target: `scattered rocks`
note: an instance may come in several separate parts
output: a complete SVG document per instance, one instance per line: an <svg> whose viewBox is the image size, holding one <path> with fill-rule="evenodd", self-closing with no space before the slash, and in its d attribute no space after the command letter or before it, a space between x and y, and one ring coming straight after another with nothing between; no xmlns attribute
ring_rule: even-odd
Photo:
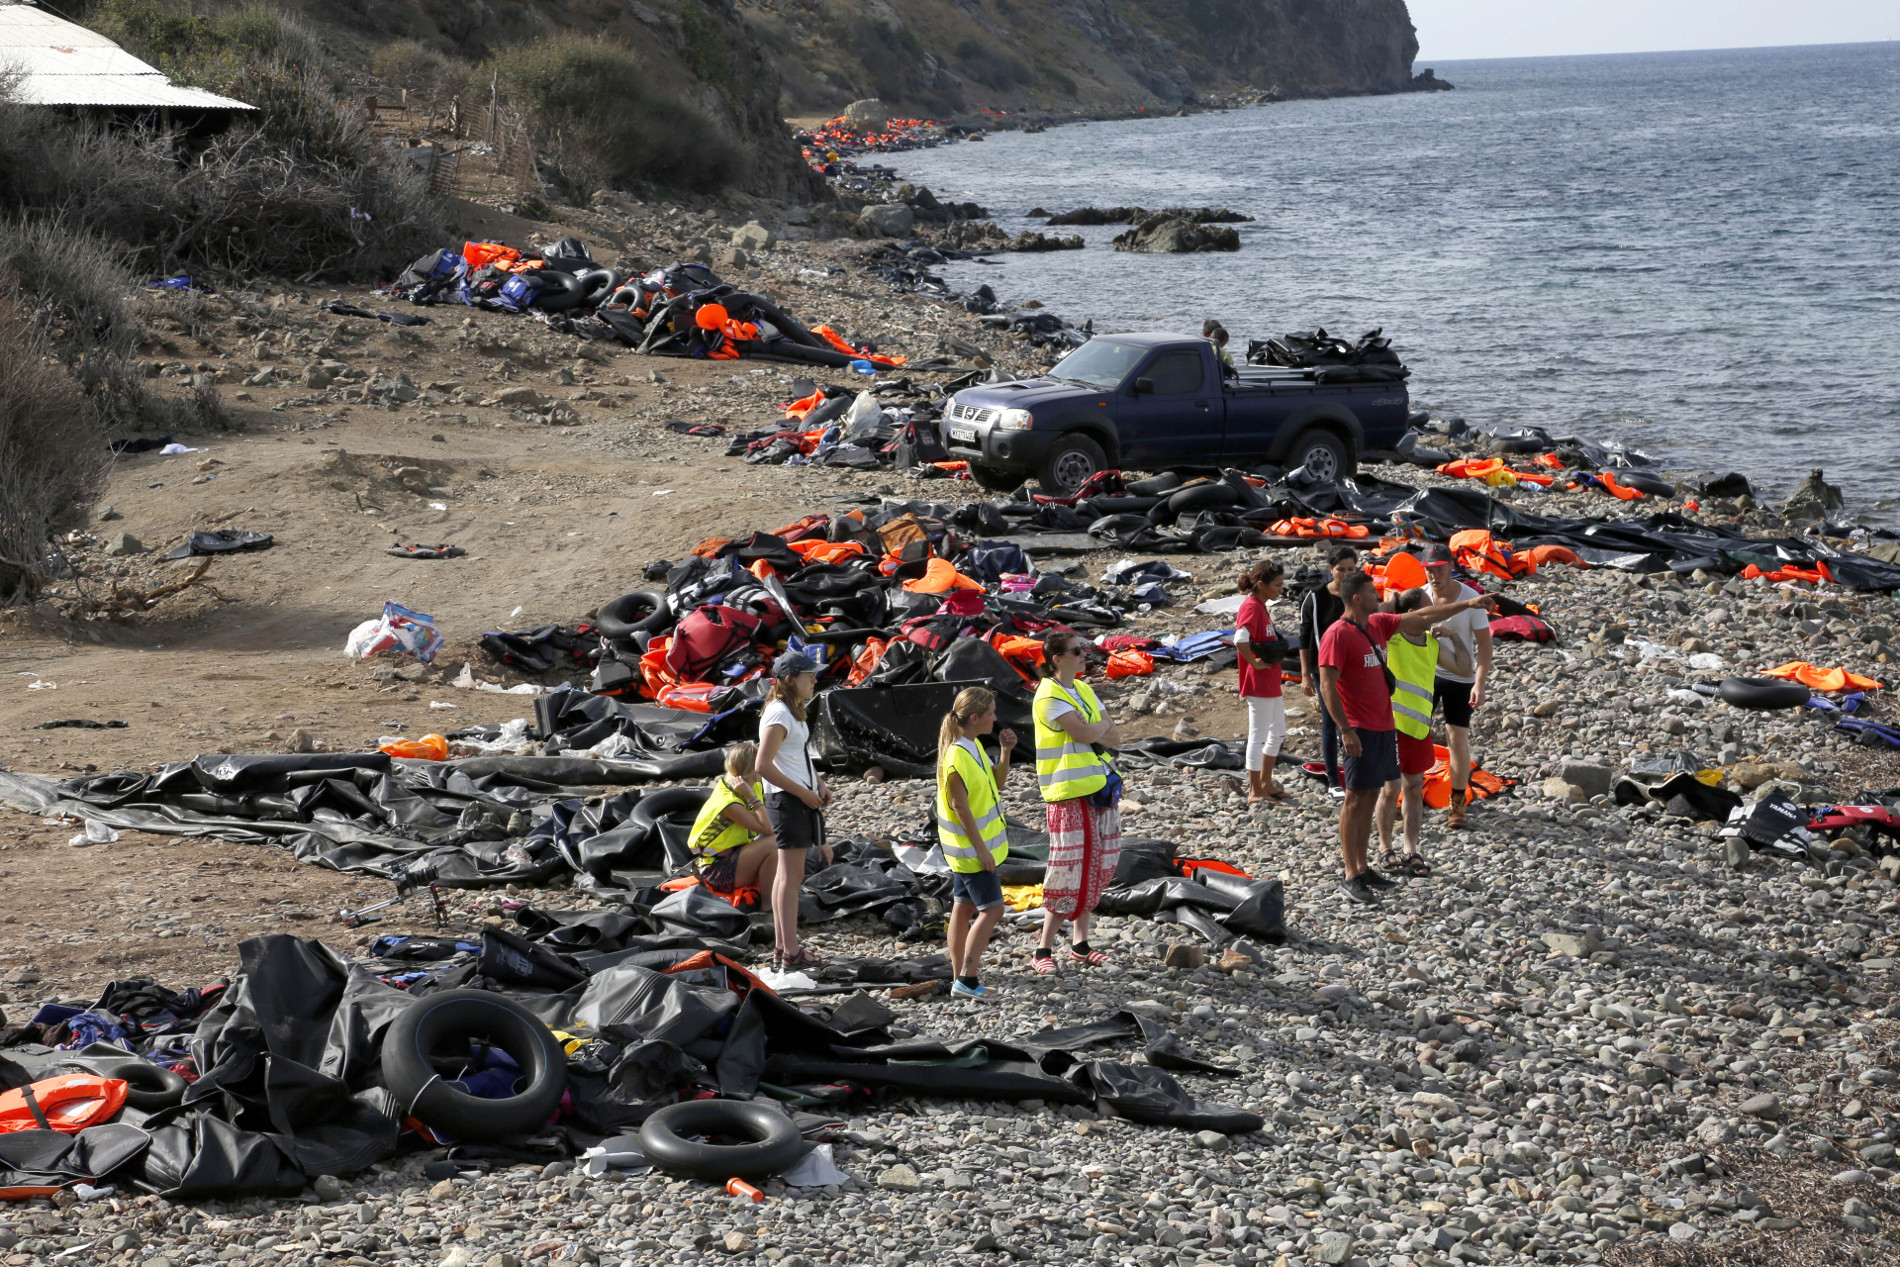
<svg viewBox="0 0 1900 1267"><path fill-rule="evenodd" d="M1772 1121L1778 1121L1782 1115L1782 1105L1779 1097L1771 1093L1764 1093L1750 1098L1742 1102L1739 1109L1744 1115Z"/></svg>
<svg viewBox="0 0 1900 1267"><path fill-rule="evenodd" d="M1186 213L1169 212L1148 217L1112 239L1115 251L1145 253L1190 253L1240 250L1240 239L1237 230L1221 225L1202 225Z"/></svg>
<svg viewBox="0 0 1900 1267"><path fill-rule="evenodd" d="M902 1193L915 1193L921 1189L921 1181L916 1171L908 1165L899 1164L887 1168L879 1173L876 1181L879 1188Z"/></svg>
<svg viewBox="0 0 1900 1267"><path fill-rule="evenodd" d="M1205 950L1199 945L1177 942L1168 944L1163 955L1164 966L1178 970L1191 971L1202 967L1206 960Z"/></svg>
<svg viewBox="0 0 1900 1267"><path fill-rule="evenodd" d="M754 219L732 233L730 245L743 251L754 252L766 250L775 245L777 240L771 230Z"/></svg>
<svg viewBox="0 0 1900 1267"><path fill-rule="evenodd" d="M104 553L112 557L124 557L144 553L147 549L138 538L129 532L119 532L109 537Z"/></svg>
<svg viewBox="0 0 1900 1267"><path fill-rule="evenodd" d="M1587 958L1604 950L1602 942L1593 936L1551 932L1542 934L1541 939L1544 944L1558 955L1573 958Z"/></svg>

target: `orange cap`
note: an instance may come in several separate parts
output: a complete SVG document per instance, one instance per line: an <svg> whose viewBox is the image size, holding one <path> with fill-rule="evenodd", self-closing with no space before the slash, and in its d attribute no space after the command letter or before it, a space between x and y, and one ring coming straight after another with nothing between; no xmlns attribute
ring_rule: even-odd
<svg viewBox="0 0 1900 1267"><path fill-rule="evenodd" d="M715 330L724 325L729 318L729 313L723 306L715 303L710 303L702 306L696 311L695 320L698 327L705 330Z"/></svg>

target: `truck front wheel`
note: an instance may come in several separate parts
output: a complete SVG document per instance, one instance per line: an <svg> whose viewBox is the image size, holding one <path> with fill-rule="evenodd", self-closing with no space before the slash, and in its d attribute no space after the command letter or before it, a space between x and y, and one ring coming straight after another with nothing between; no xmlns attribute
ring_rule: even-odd
<svg viewBox="0 0 1900 1267"><path fill-rule="evenodd" d="M1332 482L1356 474L1356 463L1346 442L1331 430L1315 427L1301 432L1296 438L1286 457L1289 468L1304 467L1309 475L1321 482Z"/></svg>
<svg viewBox="0 0 1900 1267"><path fill-rule="evenodd" d="M1039 486L1046 495L1061 498L1073 496L1091 475L1106 468L1106 456L1098 444L1086 436L1077 434L1064 437L1054 445L1043 462L1038 478Z"/></svg>

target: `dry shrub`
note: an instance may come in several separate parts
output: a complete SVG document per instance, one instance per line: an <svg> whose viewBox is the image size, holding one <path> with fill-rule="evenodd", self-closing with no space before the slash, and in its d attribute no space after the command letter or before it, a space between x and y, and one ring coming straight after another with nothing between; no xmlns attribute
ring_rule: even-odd
<svg viewBox="0 0 1900 1267"><path fill-rule="evenodd" d="M446 103L468 87L474 68L470 63L447 56L415 40L403 40L382 46L373 54L371 68L377 77L393 87L405 89L424 102Z"/></svg>
<svg viewBox="0 0 1900 1267"><path fill-rule="evenodd" d="M85 20L177 78L259 107L210 138L70 119L56 112L0 103L0 216L58 215L122 247L131 266L147 274L193 271L302 276L394 270L445 236L444 209L427 195L424 175L378 142L360 105L339 95L324 76L321 48L305 28L273 11L252 7L215 19L182 15L150 0L102 0L89 8Z"/></svg>
<svg viewBox="0 0 1900 1267"><path fill-rule="evenodd" d="M569 36L543 40L499 55L494 66L512 96L534 112L546 153L564 183L581 194L598 187L651 183L679 190L707 191L737 181L745 163L736 142L706 112L654 85L652 75L631 50L607 40Z"/></svg>
<svg viewBox="0 0 1900 1267"><path fill-rule="evenodd" d="M80 385L55 357L49 332L32 317L31 300L13 288L0 286L0 346L8 350L0 359L0 603L34 598L49 572L49 537L55 519L71 506L94 498L103 486L108 459L104 424Z"/></svg>

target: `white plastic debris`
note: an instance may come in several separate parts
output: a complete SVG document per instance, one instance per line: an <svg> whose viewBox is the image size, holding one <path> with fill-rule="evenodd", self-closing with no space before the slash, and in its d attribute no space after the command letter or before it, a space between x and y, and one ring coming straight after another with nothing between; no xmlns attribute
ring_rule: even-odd
<svg viewBox="0 0 1900 1267"><path fill-rule="evenodd" d="M798 971L777 971L762 967L755 974L761 981L774 990L816 988L817 982L805 973Z"/></svg>
<svg viewBox="0 0 1900 1267"><path fill-rule="evenodd" d="M1235 594L1203 602L1192 609L1198 613L1214 615L1236 615L1246 596Z"/></svg>
<svg viewBox="0 0 1900 1267"><path fill-rule="evenodd" d="M84 831L68 840L71 847L85 847L98 844L117 842L121 835L114 829L96 820L87 819Z"/></svg>
<svg viewBox="0 0 1900 1267"><path fill-rule="evenodd" d="M652 1165L638 1145L637 1135L622 1135L605 1140L600 1144L585 1150L581 1155L582 1170L590 1176L599 1176L611 1170L632 1174L645 1173L652 1169Z"/></svg>
<svg viewBox="0 0 1900 1267"><path fill-rule="evenodd" d="M1690 668L1702 671L1721 671L1727 668L1727 663L1722 656L1714 653L1703 652L1692 654L1687 661Z"/></svg>
<svg viewBox="0 0 1900 1267"><path fill-rule="evenodd" d="M789 1186L806 1187L815 1187L844 1184L852 1177L835 1165L832 1144L817 1144L795 1165L781 1174L780 1178Z"/></svg>

